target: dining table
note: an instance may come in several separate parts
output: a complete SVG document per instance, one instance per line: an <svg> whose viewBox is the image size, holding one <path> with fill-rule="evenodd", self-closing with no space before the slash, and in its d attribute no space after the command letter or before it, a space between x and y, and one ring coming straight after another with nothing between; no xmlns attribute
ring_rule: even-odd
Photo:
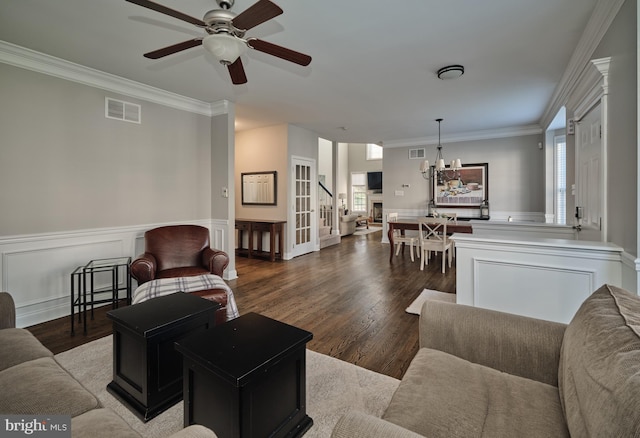
<svg viewBox="0 0 640 438"><path fill-rule="evenodd" d="M394 238L393 240L394 230L400 230L402 235L407 230L419 230L419 223L417 218L409 218L407 219L399 219L396 221L387 222L388 228L388 237L390 245L390 263L393 263L394 253ZM460 233L465 233L469 234L473 233L473 229L470 223L451 222L447 224L447 234Z"/></svg>

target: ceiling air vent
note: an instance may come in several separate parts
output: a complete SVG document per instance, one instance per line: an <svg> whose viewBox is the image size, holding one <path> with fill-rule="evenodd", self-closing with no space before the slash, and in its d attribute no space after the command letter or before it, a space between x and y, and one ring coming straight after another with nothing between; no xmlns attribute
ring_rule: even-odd
<svg viewBox="0 0 640 438"><path fill-rule="evenodd" d="M105 103L105 115L107 118L141 124L141 106L137 104L118 100L107 97Z"/></svg>
<svg viewBox="0 0 640 438"><path fill-rule="evenodd" d="M409 159L424 159L425 157L425 148L421 148L417 149L409 149Z"/></svg>

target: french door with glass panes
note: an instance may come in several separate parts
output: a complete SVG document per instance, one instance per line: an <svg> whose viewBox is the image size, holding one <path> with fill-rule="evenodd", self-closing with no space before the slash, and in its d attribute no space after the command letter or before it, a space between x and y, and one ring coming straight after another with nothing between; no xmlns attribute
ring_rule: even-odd
<svg viewBox="0 0 640 438"><path fill-rule="evenodd" d="M292 202L292 211L293 217L291 230L293 235L291 241L293 244L291 248L291 256L293 257L312 252L315 248L318 234L315 208L317 201L317 192L315 170L315 160L306 159L295 156L292 160L292 176L291 180L293 185L291 192L293 197Z"/></svg>

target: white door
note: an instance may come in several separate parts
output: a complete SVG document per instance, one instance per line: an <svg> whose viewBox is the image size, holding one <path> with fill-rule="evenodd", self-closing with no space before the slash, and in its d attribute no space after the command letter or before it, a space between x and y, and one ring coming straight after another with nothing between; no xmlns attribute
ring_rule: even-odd
<svg viewBox="0 0 640 438"><path fill-rule="evenodd" d="M576 207L581 209L582 216L581 223L581 230L578 234L578 240L600 241L604 240L604 198L605 194L604 185L604 176L601 107L599 103L578 122L576 129Z"/></svg>
<svg viewBox="0 0 640 438"><path fill-rule="evenodd" d="M291 241L293 244L291 250L292 257L294 257L312 252L316 246L316 237L318 233L317 226L317 220L315 212L315 207L317 200L317 192L315 170L315 161L302 158L292 158L292 175L291 179L293 186L291 192L293 197L292 202L293 223Z"/></svg>

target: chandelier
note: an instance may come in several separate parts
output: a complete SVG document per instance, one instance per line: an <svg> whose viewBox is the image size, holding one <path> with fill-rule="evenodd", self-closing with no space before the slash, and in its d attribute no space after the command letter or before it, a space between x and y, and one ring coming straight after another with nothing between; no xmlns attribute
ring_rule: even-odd
<svg viewBox="0 0 640 438"><path fill-rule="evenodd" d="M429 179L433 177L434 172L436 173L438 184L443 184L445 180L450 180L459 178L459 171L462 167L461 161L459 158L451 161L449 167L445 166L445 161L442 154L441 133L440 127L443 120L444 119L440 118L435 120L438 124L438 136L437 153L434 166L430 167L428 159L423 161L420 166L420 171L424 179Z"/></svg>

